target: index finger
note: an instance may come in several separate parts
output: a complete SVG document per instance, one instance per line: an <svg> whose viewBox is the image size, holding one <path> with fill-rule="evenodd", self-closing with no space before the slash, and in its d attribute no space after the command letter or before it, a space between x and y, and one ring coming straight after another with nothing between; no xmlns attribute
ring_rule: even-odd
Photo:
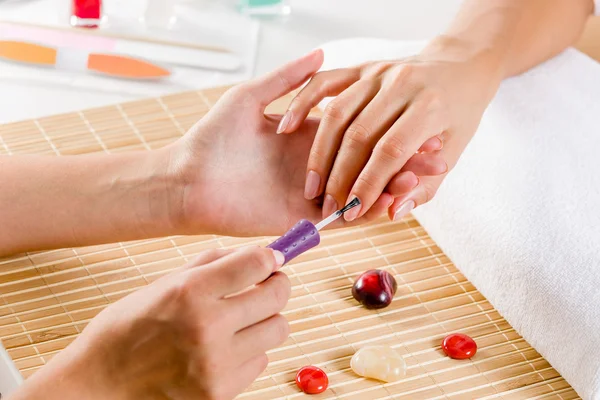
<svg viewBox="0 0 600 400"><path fill-rule="evenodd" d="M204 286L211 288L211 294L219 298L238 293L251 286L264 281L284 263L284 257L282 253L266 248L262 248L257 246L239 250L222 257L202 268L197 269L198 273L195 275L195 279L200 279L204 281Z"/></svg>
<svg viewBox="0 0 600 400"><path fill-rule="evenodd" d="M246 85L250 90L263 108L275 100L297 88L309 79L312 75L316 73L323 63L324 56L322 49L317 49L263 76L248 82Z"/></svg>
<svg viewBox="0 0 600 400"><path fill-rule="evenodd" d="M429 108L418 103L414 103L409 106L407 111L397 120L383 137L376 145L371 156L355 182L348 198L348 202L358 197L362 205L346 212L344 217L347 221L351 221L365 214L374 203L394 176L418 150L425 140L440 132L429 112Z"/></svg>

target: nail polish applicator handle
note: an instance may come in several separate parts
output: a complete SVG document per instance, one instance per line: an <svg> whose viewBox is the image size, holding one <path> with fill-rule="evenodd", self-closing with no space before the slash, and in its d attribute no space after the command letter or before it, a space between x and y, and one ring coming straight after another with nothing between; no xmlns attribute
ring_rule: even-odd
<svg viewBox="0 0 600 400"><path fill-rule="evenodd" d="M315 247L320 243L320 238L319 231L342 216L344 212L361 204L357 197L343 208L336 211L328 217L323 220L316 225L305 219L302 219L282 236L266 247L279 251L285 256L285 265L294 258Z"/></svg>

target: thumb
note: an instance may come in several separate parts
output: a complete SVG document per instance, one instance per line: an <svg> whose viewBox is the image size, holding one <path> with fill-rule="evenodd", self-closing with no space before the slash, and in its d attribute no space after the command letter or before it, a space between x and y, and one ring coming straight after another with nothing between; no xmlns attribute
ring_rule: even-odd
<svg viewBox="0 0 600 400"><path fill-rule="evenodd" d="M317 49L261 77L255 79L249 82L249 89L253 93L253 97L259 101L262 107L266 107L270 103L297 88L317 72L323 63L324 55L322 49Z"/></svg>

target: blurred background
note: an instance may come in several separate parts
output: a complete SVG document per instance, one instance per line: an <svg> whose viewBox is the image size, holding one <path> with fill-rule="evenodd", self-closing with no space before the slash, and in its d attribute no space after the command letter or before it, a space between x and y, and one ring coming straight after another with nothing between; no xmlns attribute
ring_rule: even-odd
<svg viewBox="0 0 600 400"><path fill-rule="evenodd" d="M0 123L93 107L164 94L235 83L266 72L329 41L355 37L375 37L409 41L420 41L430 39L445 28L459 7L460 0L175 0L0 0L0 41L15 41L28 44L35 43L61 50L60 65L50 67L14 61L0 55ZM124 54L143 59L169 70L169 76L161 79L122 79L87 71L80 71L81 57L86 52ZM586 40L582 47L593 48L598 41ZM597 29L589 38L600 35ZM30 51L23 48L21 56Z"/></svg>
<svg viewBox="0 0 600 400"><path fill-rule="evenodd" d="M107 78L96 74L77 73L11 62L0 62L0 123L93 107L180 91L235 83L263 73L328 41L352 37L381 37L404 40L425 40L443 30L458 8L461 0L369 0L293 0L289 1L267 0L157 0L105 0L101 2L102 18L98 28L70 28L74 34L67 38L64 30L70 27L76 14L92 14L99 2L94 0L0 0L0 21L19 24L0 24L0 39L20 40L62 46L102 50L111 49L98 44L97 34L107 34L124 37L139 37L227 49L239 65L234 71L171 65L172 76L156 81L139 81ZM201 52L195 58L201 61L220 54ZM38 27L59 27L64 29L57 34ZM94 32L92 37L76 34L83 31Z"/></svg>

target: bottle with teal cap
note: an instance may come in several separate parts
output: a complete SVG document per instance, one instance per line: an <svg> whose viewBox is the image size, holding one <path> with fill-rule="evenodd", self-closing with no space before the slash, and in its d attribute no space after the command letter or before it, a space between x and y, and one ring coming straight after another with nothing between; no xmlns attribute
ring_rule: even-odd
<svg viewBox="0 0 600 400"><path fill-rule="evenodd" d="M248 15L263 16L273 16L273 17L289 15L291 11L290 0L238 0L238 7L241 12Z"/></svg>

